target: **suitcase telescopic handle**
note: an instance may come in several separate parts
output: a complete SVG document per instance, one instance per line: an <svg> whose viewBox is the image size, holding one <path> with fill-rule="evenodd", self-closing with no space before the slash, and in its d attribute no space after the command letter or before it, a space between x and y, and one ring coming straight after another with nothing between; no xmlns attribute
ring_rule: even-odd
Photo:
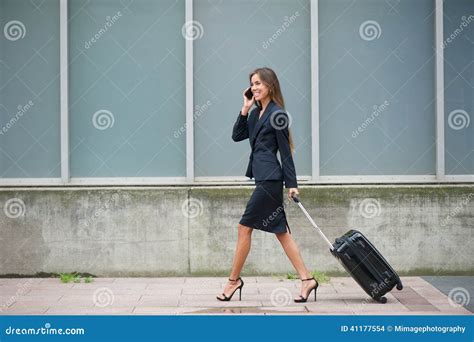
<svg viewBox="0 0 474 342"><path fill-rule="evenodd" d="M293 201L298 205L303 212L307 218L311 223L317 230L325 242L328 244L331 251L334 249L333 245L328 239L309 214L304 207L301 202L298 196L294 195L295 196L292 196Z"/></svg>

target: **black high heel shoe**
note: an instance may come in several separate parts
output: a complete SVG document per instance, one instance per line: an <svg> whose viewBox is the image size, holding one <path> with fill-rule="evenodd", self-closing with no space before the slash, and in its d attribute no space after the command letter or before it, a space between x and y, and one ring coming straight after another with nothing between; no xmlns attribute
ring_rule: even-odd
<svg viewBox="0 0 474 342"><path fill-rule="evenodd" d="M307 300L312 291L314 290L314 299L316 302L316 297L317 289L319 285L318 281L313 277L312 278L304 279L301 280L304 281L316 280L316 285L309 289L308 293L307 293L306 297L300 295L300 298L296 299L294 299L294 302L299 303L307 302Z"/></svg>
<svg viewBox="0 0 474 342"><path fill-rule="evenodd" d="M239 300L241 300L241 292L244 285L244 283L241 277L240 277L236 279L230 279L228 280L234 282L240 280L241 284L235 289L229 297L227 297L223 292L222 294L223 298L216 296L216 298L220 301L230 301L236 291L239 290Z"/></svg>

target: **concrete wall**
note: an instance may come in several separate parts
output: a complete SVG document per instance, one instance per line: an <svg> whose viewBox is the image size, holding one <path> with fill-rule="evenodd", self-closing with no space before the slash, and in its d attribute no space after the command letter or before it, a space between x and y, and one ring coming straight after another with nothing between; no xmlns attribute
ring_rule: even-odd
<svg viewBox="0 0 474 342"><path fill-rule="evenodd" d="M100 276L225 275L229 272L236 240L236 228L253 188L249 186L216 186L212 187L72 188L0 188L0 204L4 207L0 214L0 275L33 275L39 272L85 272ZM473 274L474 185L396 186L365 186L304 186L300 188L302 202L331 240L352 228L360 229L380 250L397 271L404 274ZM301 249L308 267L334 274L343 273L343 269L330 254L327 247L296 205L287 203L287 215L294 237ZM274 235L254 230L251 251L242 274L276 274L294 270Z"/></svg>

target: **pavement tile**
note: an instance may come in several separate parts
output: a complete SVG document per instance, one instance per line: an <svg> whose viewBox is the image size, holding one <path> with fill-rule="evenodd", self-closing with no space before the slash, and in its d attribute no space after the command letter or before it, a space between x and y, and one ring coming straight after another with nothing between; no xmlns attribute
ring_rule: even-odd
<svg viewBox="0 0 474 342"><path fill-rule="evenodd" d="M142 295L115 295L112 297L104 297L102 300L100 296L97 296L96 302L101 303L105 301L112 303L115 306L122 306L133 305L138 302L141 296ZM56 304L63 305L73 305L80 304L85 303L83 304L89 303L94 306L94 295L88 296L64 295Z"/></svg>
<svg viewBox="0 0 474 342"><path fill-rule="evenodd" d="M0 316L5 315L41 315L45 314L48 309L48 306L42 306L40 307L11 307L4 309L3 308L0 312Z"/></svg>
<svg viewBox="0 0 474 342"><path fill-rule="evenodd" d="M184 289L180 288L167 288L154 287L150 288L147 288L141 291L137 291L143 295L151 296L155 295L166 296L171 296L169 297L177 296L181 295L183 293Z"/></svg>
<svg viewBox="0 0 474 342"><path fill-rule="evenodd" d="M58 301L50 301L46 298L42 300L32 300L26 299L22 301L18 301L11 304L10 307L14 308L18 308L41 307L49 307L53 305L60 305Z"/></svg>
<svg viewBox="0 0 474 342"><path fill-rule="evenodd" d="M449 304L436 304L434 305L438 310L443 311L454 311L465 312L470 313L470 311L459 305L452 305L448 303Z"/></svg>
<svg viewBox="0 0 474 342"><path fill-rule="evenodd" d="M73 284L79 284L77 283L62 283L59 278L43 278L42 282L39 284L44 285L66 284L70 285ZM92 282L87 284L104 283L112 283L117 279L113 278L92 278ZM84 283L84 280L81 280L81 283Z"/></svg>
<svg viewBox="0 0 474 342"><path fill-rule="evenodd" d="M219 293L217 292L218 293L206 294L185 294L180 296L180 302L205 301L210 300L215 301L213 300L217 300L216 297ZM261 300L262 296L261 295L256 293L254 294L242 293L242 299L246 301L257 301ZM238 293L232 297L234 301L239 299L238 298Z"/></svg>
<svg viewBox="0 0 474 342"><path fill-rule="evenodd" d="M402 305L397 305L387 306L387 304L375 303L374 304L358 305L360 306L354 305L347 306L355 312L363 312L367 311L374 312L391 312L393 311L402 312L406 313L410 311L408 308Z"/></svg>
<svg viewBox="0 0 474 342"><path fill-rule="evenodd" d="M36 290L31 290L25 295L32 296L44 296L48 297L54 295L59 295L57 294L63 295L70 292L73 289L59 289L55 290L51 289L34 289Z"/></svg>
<svg viewBox="0 0 474 342"><path fill-rule="evenodd" d="M74 284L73 289L86 289L95 288L93 289L100 288L108 288L114 290L114 289L122 291L129 291L142 290L146 288L148 284L144 283L134 283L136 284L130 283L118 283L114 282L114 283L107 284L91 283L84 283Z"/></svg>
<svg viewBox="0 0 474 342"><path fill-rule="evenodd" d="M326 294L319 294L319 292L317 297L319 301L320 299L331 300L353 300L359 302L363 302L361 301L367 300L368 297L367 294L344 294L338 293L334 294L330 293Z"/></svg>
<svg viewBox="0 0 474 342"><path fill-rule="evenodd" d="M194 301L184 301L179 303L180 308L181 307L221 307L234 306L238 307L249 306L261 307L262 303L259 301L244 301L232 300L227 302L223 302L219 301L216 299L212 300Z"/></svg>
<svg viewBox="0 0 474 342"><path fill-rule="evenodd" d="M292 299L299 293L300 282L276 277L243 277L245 284L242 293L242 302L236 296L229 302L220 302L215 299L216 294L221 293L227 280L225 277L197 277L193 278L175 277L173 278L95 278L92 283L73 283L63 284L56 278L44 278L0 279L0 304L15 301L10 307L0 307L5 309L0 315L19 314L45 314L118 315L124 314L143 315L226 315L230 314L245 315L324 315L345 314L376 315L449 314L471 314L468 310L456 305L451 305L446 296L423 279L416 277L403 277L404 291L395 290L385 296L389 301L385 304L375 303L350 277L335 277L328 283L321 284L318 290L318 302L312 301L312 295L307 303L295 304ZM113 302L103 308L93 305L94 292L102 288L107 289L113 296Z"/></svg>
<svg viewBox="0 0 474 342"><path fill-rule="evenodd" d="M214 296L214 297L223 292L223 288L216 289L210 288L212 289L207 289L191 288L189 289L183 288L182 293L182 295L205 295ZM242 292L242 298L247 295L255 295L259 294L259 292L257 288L248 288L244 285ZM238 292L236 295L238 296Z"/></svg>
<svg viewBox="0 0 474 342"><path fill-rule="evenodd" d="M265 305L260 308L260 310L265 311L284 312L303 313L307 313L308 311L306 307L306 306L299 304L301 305L297 305L294 303L289 304L291 305L285 306L265 306Z"/></svg>
<svg viewBox="0 0 474 342"><path fill-rule="evenodd" d="M332 314L342 314L342 315L355 313L354 312L354 311L348 307L329 307L323 306L319 307L311 306L312 307L307 307L309 312L319 313Z"/></svg>
<svg viewBox="0 0 474 342"><path fill-rule="evenodd" d="M228 306L226 307L218 307L210 308L204 307L200 308L198 307L192 308L194 307L188 308L179 308L178 314L183 315L230 315L228 314L237 315L264 315L265 311L257 307L242 307Z"/></svg>
<svg viewBox="0 0 474 342"><path fill-rule="evenodd" d="M209 278L200 277L196 278L186 278L186 281L184 282L184 286L200 286L198 285L207 286L223 286L228 282L228 278ZM255 278L242 277L244 284L255 284L257 283L255 279Z"/></svg>
<svg viewBox="0 0 474 342"><path fill-rule="evenodd" d="M287 288L291 289L300 288L300 285L295 283L287 282L280 282L276 283L257 283L257 288L264 290L270 290L276 288Z"/></svg>
<svg viewBox="0 0 474 342"><path fill-rule="evenodd" d="M257 283L273 283L281 281L289 281L296 282L297 280L288 279L281 277L262 276L258 276L254 278ZM245 280L246 278L243 277L245 282Z"/></svg>
<svg viewBox="0 0 474 342"><path fill-rule="evenodd" d="M430 304L431 305L418 305L414 304L409 306L408 307L410 311L428 311L432 312L439 311L439 309L434 306Z"/></svg>
<svg viewBox="0 0 474 342"><path fill-rule="evenodd" d="M173 297L167 296L142 296L135 306L138 307L161 307L165 306L167 307L172 306L177 307L179 302L179 297L177 296Z"/></svg>
<svg viewBox="0 0 474 342"><path fill-rule="evenodd" d="M446 297L428 298L425 297L429 303L430 302L433 305L451 305L449 299Z"/></svg>
<svg viewBox="0 0 474 342"><path fill-rule="evenodd" d="M16 286L19 284L22 284L26 282L30 284L37 284L35 285L42 283L44 279L42 278L0 278L0 287L5 285Z"/></svg>
<svg viewBox="0 0 474 342"><path fill-rule="evenodd" d="M337 293L335 288L332 285L328 284L320 284L318 287L317 292L318 294L323 293Z"/></svg>
<svg viewBox="0 0 474 342"><path fill-rule="evenodd" d="M158 291L172 291L172 290L176 291L180 290L179 291L184 288L183 285L162 284L147 284L146 288L143 290Z"/></svg>
<svg viewBox="0 0 474 342"><path fill-rule="evenodd" d="M419 294L422 293L424 297L425 296L428 297L430 296L434 297L438 296L445 296L443 293L432 286L426 286L421 287L421 286L414 285L410 287Z"/></svg>
<svg viewBox="0 0 474 342"><path fill-rule="evenodd" d="M120 284L184 284L186 280L186 277L165 277L161 278L157 277L154 278L141 277L137 278L115 278L115 282L113 283Z"/></svg>
<svg viewBox="0 0 474 342"><path fill-rule="evenodd" d="M335 286L335 292L340 294L349 295L366 295L367 297L367 293L361 289L353 287L339 287Z"/></svg>
<svg viewBox="0 0 474 342"><path fill-rule="evenodd" d="M471 315L472 317L472 313L470 311L463 309L465 310L457 309L452 309L448 310L442 310L438 311L442 314L447 315Z"/></svg>
<svg viewBox="0 0 474 342"><path fill-rule="evenodd" d="M292 296L289 298L285 298L284 300L275 300L273 301L269 299L261 299L262 305L262 306L267 307L280 307L299 306L304 307L304 303L295 303Z"/></svg>
<svg viewBox="0 0 474 342"><path fill-rule="evenodd" d="M370 297L370 296L366 295L365 297L352 297L352 298L341 296L337 298L339 298L349 305L362 305L360 304L367 305L365 304L370 305L374 304L377 305L381 304ZM388 302L384 305L391 305L389 304L396 305L401 305L401 303L396 299L392 297L386 297Z"/></svg>
<svg viewBox="0 0 474 342"><path fill-rule="evenodd" d="M9 297L19 295L23 295L29 293L31 290L31 288L27 286L18 286L2 285L4 286L0 286L0 293L2 297L8 296Z"/></svg>
<svg viewBox="0 0 474 342"><path fill-rule="evenodd" d="M142 292L142 290L136 289L129 289L106 287L108 286L104 287L90 288L89 289L85 288L79 289L72 289L71 291L61 293L64 295L82 295L86 296L89 295L89 296L93 295L97 291L98 293L103 292L107 292L111 293L116 296L119 295L140 295Z"/></svg>
<svg viewBox="0 0 474 342"><path fill-rule="evenodd" d="M62 315L66 314L79 315L128 315L133 313L133 307L108 307L102 308L98 307L76 308L71 312L71 308L51 307L47 310L46 314L51 315Z"/></svg>
<svg viewBox="0 0 474 342"><path fill-rule="evenodd" d="M53 294L46 297L44 296L24 295L15 297L15 302L32 301L36 301L34 300L41 301L46 301L50 302L53 301L57 301L64 295L58 294Z"/></svg>

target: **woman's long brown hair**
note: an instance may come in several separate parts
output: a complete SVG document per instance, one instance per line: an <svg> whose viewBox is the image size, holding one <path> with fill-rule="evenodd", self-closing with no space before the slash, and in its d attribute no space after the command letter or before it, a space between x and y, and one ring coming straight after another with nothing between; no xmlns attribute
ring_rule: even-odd
<svg viewBox="0 0 474 342"><path fill-rule="evenodd" d="M250 73L249 78L250 82L253 75L258 74L263 83L269 88L269 95L271 99L279 106L284 110L285 108L284 99L281 90L278 78L273 70L267 67L264 67L256 69ZM291 132L288 126L289 132L289 143L292 153L294 149L294 145Z"/></svg>

